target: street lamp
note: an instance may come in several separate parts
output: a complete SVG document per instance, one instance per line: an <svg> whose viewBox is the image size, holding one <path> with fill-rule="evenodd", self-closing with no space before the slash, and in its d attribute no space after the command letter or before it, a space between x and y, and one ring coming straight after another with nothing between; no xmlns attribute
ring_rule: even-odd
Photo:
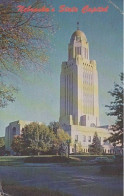
<svg viewBox="0 0 124 196"><path fill-rule="evenodd" d="M70 147L71 139L70 139L66 140L66 141L68 148L68 159L69 159Z"/></svg>
<svg viewBox="0 0 124 196"><path fill-rule="evenodd" d="M116 150L115 149L116 143L113 143L114 150L114 154L116 154Z"/></svg>
<svg viewBox="0 0 124 196"><path fill-rule="evenodd" d="M77 152L77 144L78 140L76 138L75 140L75 155Z"/></svg>

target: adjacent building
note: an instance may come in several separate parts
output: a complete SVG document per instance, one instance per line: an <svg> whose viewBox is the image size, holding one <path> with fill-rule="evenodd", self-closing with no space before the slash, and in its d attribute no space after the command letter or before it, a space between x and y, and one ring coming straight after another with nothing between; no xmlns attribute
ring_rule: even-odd
<svg viewBox="0 0 124 196"><path fill-rule="evenodd" d="M11 147L12 141L14 137L14 136L19 135L21 134L22 130L26 124L32 123L30 121L26 121L18 120L19 121L15 121L10 123L9 124L6 128L5 133L5 147L6 151L10 151L8 152L12 153L12 149Z"/></svg>

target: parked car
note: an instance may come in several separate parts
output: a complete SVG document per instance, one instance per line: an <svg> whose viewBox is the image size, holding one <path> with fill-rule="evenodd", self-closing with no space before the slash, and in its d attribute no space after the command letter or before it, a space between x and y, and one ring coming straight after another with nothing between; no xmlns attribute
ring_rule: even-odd
<svg viewBox="0 0 124 196"><path fill-rule="evenodd" d="M93 160L90 161L90 163L113 163L114 161L115 160L107 157L104 157L100 156L102 157L97 157Z"/></svg>

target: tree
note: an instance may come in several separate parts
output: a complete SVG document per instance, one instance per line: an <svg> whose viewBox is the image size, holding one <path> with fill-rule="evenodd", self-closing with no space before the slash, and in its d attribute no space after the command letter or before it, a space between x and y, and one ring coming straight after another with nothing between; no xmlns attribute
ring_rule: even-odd
<svg viewBox="0 0 124 196"><path fill-rule="evenodd" d="M4 155L5 153L5 138L4 137L0 137L0 155Z"/></svg>
<svg viewBox="0 0 124 196"><path fill-rule="evenodd" d="M56 134L57 134L57 130L61 127L60 126L59 122L58 122L52 121L54 122L50 122L48 126L50 130L54 132Z"/></svg>
<svg viewBox="0 0 124 196"><path fill-rule="evenodd" d="M103 153L103 147L102 146L99 138L97 132L95 132L93 139L93 141L91 145L89 145L89 151L91 154L98 155Z"/></svg>
<svg viewBox="0 0 124 196"><path fill-rule="evenodd" d="M83 147L81 143L82 142L78 142L76 145L76 151L79 153L83 153Z"/></svg>
<svg viewBox="0 0 124 196"><path fill-rule="evenodd" d="M19 11L19 7L23 4L24 7L28 7L25 5L29 5L23 0L12 0L6 1L2 0L0 4L0 35L1 33L0 40L0 56L1 68L12 72L20 69L22 65L25 65L25 61L29 60L35 64L36 67L37 63L37 59L41 58L40 59L40 67L42 63L46 62L47 58L46 51L48 47L49 41L49 37L45 35L47 35L47 31L52 30L53 26L52 24L51 15L47 13L43 12L38 14L35 12L21 12ZM44 6L46 6L46 2L42 0L37 0L33 1L33 3L29 0L29 4L31 8L36 8L36 7L40 8Z"/></svg>
<svg viewBox="0 0 124 196"><path fill-rule="evenodd" d="M52 34L54 26L52 19L51 14L46 12L39 13L31 12L25 13L27 12L20 12L18 6L24 5L26 8L28 4L33 8L40 8L47 5L46 1L42 0L35 0L33 1L29 0L28 3L24 0L1 0L0 5L0 80L1 78L0 85L0 107L5 107L8 102L13 102L15 99L13 93L17 92L13 86L10 89L9 85L6 85L6 82L3 83L3 78L6 74L13 77L12 73L13 73L19 76L23 76L23 70L26 69L36 71L40 69L44 69L44 65L48 60L48 56L47 51L50 45L50 35Z"/></svg>
<svg viewBox="0 0 124 196"><path fill-rule="evenodd" d="M3 148L5 145L5 139L2 137L0 137L0 148Z"/></svg>
<svg viewBox="0 0 124 196"><path fill-rule="evenodd" d="M120 75L121 85L115 83L114 86L114 90L108 92L114 99L114 101L112 101L111 100L110 105L106 105L106 107L108 107L110 111L110 112L107 113L108 116L115 116L116 118L115 124L111 126L110 130L112 130L111 136L108 139L109 141L115 145L117 144L121 144L122 147L123 143L123 109L124 105L123 100L123 81L124 75L122 72Z"/></svg>
<svg viewBox="0 0 124 196"><path fill-rule="evenodd" d="M69 142L70 138L69 134L64 131L65 130L59 129L58 128L57 133L54 141L54 145L53 149L56 153L56 154L60 153L58 154L66 154L66 150L68 145L68 140Z"/></svg>
<svg viewBox="0 0 124 196"><path fill-rule="evenodd" d="M22 130L22 134L19 136L15 136L12 142L12 147L13 151L19 154L19 153L27 155L32 154L36 155L37 153L38 155L41 153L60 153L61 154L64 149L67 148L67 141L70 140L70 136L62 130L58 130L56 134L45 125L44 124L40 124L36 122L32 122L24 127Z"/></svg>
<svg viewBox="0 0 124 196"><path fill-rule="evenodd" d="M8 86L4 84L1 82L0 83L0 107L2 107L2 108L8 105L8 102L13 102L15 100L14 96L13 96L16 91L17 93L17 89L16 88L12 86Z"/></svg>
<svg viewBox="0 0 124 196"><path fill-rule="evenodd" d="M11 147L12 147L13 151L17 153L18 154L25 152L24 151L24 147L23 149L24 145L23 138L19 135L20 136L15 136L13 139Z"/></svg>
<svg viewBox="0 0 124 196"><path fill-rule="evenodd" d="M55 137L53 132L51 132L47 126L43 124L35 123L37 122L33 122L27 125L26 125L22 131L22 135L14 138L12 145L12 149L16 152L19 153L19 152L23 154L38 154L42 153L47 152L52 148Z"/></svg>

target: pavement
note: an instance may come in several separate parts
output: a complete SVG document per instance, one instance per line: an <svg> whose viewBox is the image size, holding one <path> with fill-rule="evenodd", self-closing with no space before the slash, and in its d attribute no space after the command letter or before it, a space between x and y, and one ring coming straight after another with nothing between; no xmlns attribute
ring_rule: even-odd
<svg viewBox="0 0 124 196"><path fill-rule="evenodd" d="M21 166L0 166L0 179L5 181L9 183L10 182L17 183L21 185L27 186L42 187L60 191L62 192L69 193L73 196L123 196L123 181L122 176L113 176L101 175L100 172L100 166L71 166L63 164L54 164L50 163L52 164L25 164Z"/></svg>

